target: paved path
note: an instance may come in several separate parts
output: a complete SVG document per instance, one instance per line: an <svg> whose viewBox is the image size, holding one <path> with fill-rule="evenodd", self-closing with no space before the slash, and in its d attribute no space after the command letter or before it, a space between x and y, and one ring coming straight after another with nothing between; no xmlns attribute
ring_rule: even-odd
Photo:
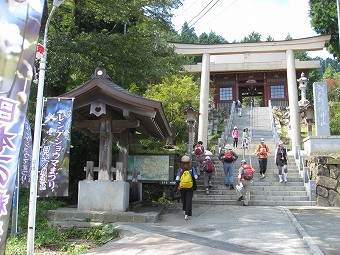
<svg viewBox="0 0 340 255"><path fill-rule="evenodd" d="M325 208L315 209L316 207L291 208L279 207L249 206L250 207L225 205L216 206L202 205L194 205L193 216L185 221L180 204L168 206L157 223L120 223L118 227L122 237L86 254L105 254L109 255L118 254L143 254L160 254L164 255L177 254L217 254L293 254L302 255L306 254L321 255L327 255L340 254L340 208Z"/></svg>

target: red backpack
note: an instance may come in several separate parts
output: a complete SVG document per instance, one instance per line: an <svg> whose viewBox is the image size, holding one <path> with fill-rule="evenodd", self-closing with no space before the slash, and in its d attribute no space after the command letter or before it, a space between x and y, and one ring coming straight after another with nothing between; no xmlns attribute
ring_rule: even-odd
<svg viewBox="0 0 340 255"><path fill-rule="evenodd" d="M253 170L251 166L247 164L246 164L241 167L243 167L243 171L242 175L244 180L252 180L253 178Z"/></svg>
<svg viewBox="0 0 340 255"><path fill-rule="evenodd" d="M233 160L233 154L231 150L225 150L224 155L224 160L228 162L232 162Z"/></svg>
<svg viewBox="0 0 340 255"><path fill-rule="evenodd" d="M195 148L194 153L197 155L202 155L203 153L203 149L201 145L199 144L197 144Z"/></svg>
<svg viewBox="0 0 340 255"><path fill-rule="evenodd" d="M206 171L209 172L213 172L214 170L214 165L212 160L206 160Z"/></svg>

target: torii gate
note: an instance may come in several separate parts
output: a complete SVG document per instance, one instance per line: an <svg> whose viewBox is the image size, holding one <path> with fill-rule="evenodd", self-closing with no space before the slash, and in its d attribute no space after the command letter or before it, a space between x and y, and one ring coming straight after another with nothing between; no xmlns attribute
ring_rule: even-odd
<svg viewBox="0 0 340 255"><path fill-rule="evenodd" d="M331 35L324 35L299 39L279 41L248 43L239 43L217 44L208 45L204 44L192 44L171 42L175 49L176 53L187 56L202 56L202 65L191 65L185 66L185 70L189 72L201 72L200 107L199 123L198 128L198 139L207 145L208 123L209 87L210 71L221 72L249 70L274 70L283 69L287 69L287 79L289 95L290 116L290 120L292 132L291 137L294 156L296 151L296 146L301 144L300 129L300 119L298 101L298 97L296 73L296 64L306 63L305 68L319 68L320 62L318 66L307 64L314 61L301 61L297 62L294 57L294 51L307 51L322 50L327 42L329 42ZM225 63L215 64L210 62L210 56L217 55L238 55L243 54L243 63ZM260 63L251 61L252 55L259 54L266 54L270 53L274 54L281 53L285 53L285 58L280 62L267 59Z"/></svg>

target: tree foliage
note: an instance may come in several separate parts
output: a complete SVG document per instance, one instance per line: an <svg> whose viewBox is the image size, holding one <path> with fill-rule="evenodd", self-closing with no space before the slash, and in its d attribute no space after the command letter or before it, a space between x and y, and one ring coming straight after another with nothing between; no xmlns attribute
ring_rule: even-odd
<svg viewBox="0 0 340 255"><path fill-rule="evenodd" d="M169 122L174 129L174 139L176 143L184 142L187 141L188 135L188 127L186 121L186 115L183 111L191 105L198 110L199 108L197 97L199 96L199 88L197 84L193 81L193 77L189 76L185 76L181 77L177 76L175 76L168 78L164 78L162 83L158 84L153 84L149 86L147 91L145 92L144 96L150 99L163 102L163 107Z"/></svg>
<svg viewBox="0 0 340 255"><path fill-rule="evenodd" d="M243 39L240 41L245 43L248 42L261 42L261 34L257 32L253 31L251 34L243 38Z"/></svg>
<svg viewBox="0 0 340 255"><path fill-rule="evenodd" d="M331 135L340 135L340 81L340 72L336 72L332 65L329 64L323 76L323 80L327 83L328 93L328 100L330 112L330 125Z"/></svg>
<svg viewBox="0 0 340 255"><path fill-rule="evenodd" d="M50 26L47 58L48 62L45 82L46 86L46 95L56 96L76 87L90 78L96 66L97 61L101 61L107 70L107 72L116 83L124 88L129 89L131 84L137 85L141 92L145 91L147 84L161 82L163 76L172 75L178 72L183 62L180 57L173 53L173 49L169 48L166 41L168 35L172 33L172 29L170 20L171 16L170 9L178 6L179 0L173 0L109 1L91 0L87 1L75 0L73 1L65 1L57 10ZM44 19L48 18L45 14Z"/></svg>
<svg viewBox="0 0 340 255"><path fill-rule="evenodd" d="M309 0L310 10L309 15L311 18L311 24L316 32L320 34L332 34L330 42L328 46L328 51L335 56L340 56L339 41L338 21L337 14L337 1L326 0Z"/></svg>

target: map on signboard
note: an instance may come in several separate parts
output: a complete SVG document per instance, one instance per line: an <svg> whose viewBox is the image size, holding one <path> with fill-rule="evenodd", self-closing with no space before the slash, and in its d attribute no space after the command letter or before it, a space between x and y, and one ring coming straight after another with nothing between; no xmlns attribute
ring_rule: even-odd
<svg viewBox="0 0 340 255"><path fill-rule="evenodd" d="M139 180L156 181L169 180L169 156L167 155L154 156L144 155L128 155L128 180Z"/></svg>

